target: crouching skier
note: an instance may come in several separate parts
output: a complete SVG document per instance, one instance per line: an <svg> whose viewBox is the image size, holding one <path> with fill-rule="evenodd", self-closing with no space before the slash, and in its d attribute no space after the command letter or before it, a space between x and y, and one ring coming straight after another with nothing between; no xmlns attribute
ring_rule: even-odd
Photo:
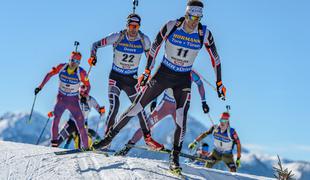
<svg viewBox="0 0 310 180"><path fill-rule="evenodd" d="M230 116L228 112L224 112L221 116L219 125L215 125L213 126L208 130L197 137L188 147L190 149L194 149L197 145L199 141L211 134L213 135L214 141L214 148L212 152L209 156L210 159L214 160L214 162L209 162L205 164L206 167L211 168L217 163L222 160L227 166L230 170L232 172L236 172L237 168L239 168L241 163L240 159L241 157L241 144L239 138L235 129L230 127L229 120ZM236 163L234 162L233 153L234 145L237 145L237 158Z"/></svg>
<svg viewBox="0 0 310 180"><path fill-rule="evenodd" d="M39 93L52 76L58 74L59 78L59 88L56 105L54 107L54 119L52 124L51 137L52 137L51 142L52 147L59 147L58 138L58 128L61 117L63 113L66 109L69 110L73 117L82 140L83 148L85 150L89 148L88 140L87 131L84 126L84 117L80 107L79 93L79 89L81 82L87 87L87 93L90 89L90 84L86 76L86 72L83 68L79 66L82 56L80 52L72 52L71 57L68 63L64 63L60 64L52 69L45 77L41 84L35 89L35 94Z"/></svg>

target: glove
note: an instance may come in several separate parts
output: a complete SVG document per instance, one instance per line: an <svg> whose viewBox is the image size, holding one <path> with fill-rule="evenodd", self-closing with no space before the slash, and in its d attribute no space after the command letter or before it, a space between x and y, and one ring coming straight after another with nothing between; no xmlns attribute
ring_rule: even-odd
<svg viewBox="0 0 310 180"><path fill-rule="evenodd" d="M139 77L138 82L140 86L145 86L147 82L149 79L151 71L147 69L145 69L144 73Z"/></svg>
<svg viewBox="0 0 310 180"><path fill-rule="evenodd" d="M239 156L236 161L236 165L238 169L239 168L241 167L241 161Z"/></svg>
<svg viewBox="0 0 310 180"><path fill-rule="evenodd" d="M94 56L92 55L88 60L89 65L91 66L95 66L97 62L97 60L96 56Z"/></svg>
<svg viewBox="0 0 310 180"><path fill-rule="evenodd" d="M83 96L82 95L80 99L81 103L86 104L87 102L87 98Z"/></svg>
<svg viewBox="0 0 310 180"><path fill-rule="evenodd" d="M209 111L209 107L206 102L207 101L202 101L202 108L204 112L204 113L208 113Z"/></svg>
<svg viewBox="0 0 310 180"><path fill-rule="evenodd" d="M218 81L217 83L216 81L217 89L218 97L220 98L224 98L225 100L226 94L226 88L222 83L222 81Z"/></svg>
<svg viewBox="0 0 310 180"><path fill-rule="evenodd" d="M38 87L34 89L36 90L34 92L36 96L41 90L41 89L42 88Z"/></svg>
<svg viewBox="0 0 310 180"><path fill-rule="evenodd" d="M53 111L49 111L51 112L48 112L47 116L50 118L54 116Z"/></svg>
<svg viewBox="0 0 310 180"><path fill-rule="evenodd" d="M156 101L152 101L152 102L150 106L150 111L153 112L153 111L156 107L157 103Z"/></svg>
<svg viewBox="0 0 310 180"><path fill-rule="evenodd" d="M99 111L101 117L105 112L105 107L103 106L99 108Z"/></svg>
<svg viewBox="0 0 310 180"><path fill-rule="evenodd" d="M189 147L188 148L191 150L193 150L198 144L199 143L195 140L187 146Z"/></svg>

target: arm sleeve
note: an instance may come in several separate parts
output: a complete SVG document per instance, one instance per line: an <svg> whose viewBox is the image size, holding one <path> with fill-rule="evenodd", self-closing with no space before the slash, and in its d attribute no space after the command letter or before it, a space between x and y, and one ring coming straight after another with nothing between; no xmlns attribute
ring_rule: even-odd
<svg viewBox="0 0 310 180"><path fill-rule="evenodd" d="M238 144L237 145L237 157L240 158L241 156L241 145L240 140L238 136L236 131L234 131L232 135L234 143Z"/></svg>
<svg viewBox="0 0 310 180"><path fill-rule="evenodd" d="M215 127L213 125L210 129L199 135L196 139L196 141L200 142L198 141L200 141L207 136L208 136L208 135L213 133Z"/></svg>
<svg viewBox="0 0 310 180"><path fill-rule="evenodd" d="M91 88L91 87L88 77L87 79L87 74L85 70L81 68L80 71L81 82L87 87L87 92L86 93L88 94Z"/></svg>
<svg viewBox="0 0 310 180"><path fill-rule="evenodd" d="M39 86L39 88L40 88L42 89L47 82L48 82L51 77L59 73L59 72L63 67L65 64L60 64L57 66L52 68L52 70L48 73L46 75L42 82Z"/></svg>
<svg viewBox="0 0 310 180"><path fill-rule="evenodd" d="M155 64L155 59L160 48L164 40L166 40L167 37L172 29L175 25L177 21L170 21L166 24L165 24L157 35L154 41L151 46L151 48L150 50L147 59L148 57L146 68L144 68L150 70L153 69L153 65Z"/></svg>
<svg viewBox="0 0 310 180"><path fill-rule="evenodd" d="M204 44L209 54L211 59L212 65L214 69L217 81L221 81L221 63L220 58L217 51L214 40L213 36L210 30L207 29L205 35Z"/></svg>
<svg viewBox="0 0 310 180"><path fill-rule="evenodd" d="M99 48L114 44L118 39L119 38L121 33L120 32L118 33L113 33L102 39L94 43L93 43L91 51L91 56L96 56L97 50Z"/></svg>
<svg viewBox="0 0 310 180"><path fill-rule="evenodd" d="M199 74L195 71L193 69L191 73L192 77L192 81L194 81L198 87L198 89L201 99L201 101L206 101L205 94L205 90L200 74Z"/></svg>
<svg viewBox="0 0 310 180"><path fill-rule="evenodd" d="M89 104L91 108L97 109L96 110L99 114L100 112L100 106L96 100L96 99L91 96L90 97Z"/></svg>

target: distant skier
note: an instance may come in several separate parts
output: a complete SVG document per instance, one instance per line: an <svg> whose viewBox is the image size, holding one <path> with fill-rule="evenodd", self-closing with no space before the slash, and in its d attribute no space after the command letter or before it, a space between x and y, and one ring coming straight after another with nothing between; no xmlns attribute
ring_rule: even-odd
<svg viewBox="0 0 310 180"><path fill-rule="evenodd" d="M181 169L179 163L179 155L181 151L186 130L187 112L189 108L190 101L191 83L190 73L194 62L201 48L202 48L204 44L210 55L213 67L215 71L216 77L217 92L219 97L225 97L226 89L222 83L220 59L218 55L212 34L207 28L199 23L203 15L203 2L195 0L190 0L187 5L185 16L177 20L171 21L164 25L163 27L157 35L148 56L148 61L144 72L140 78L140 85L143 86L147 83L147 87L143 87L142 91L137 97L133 103L125 113L120 118L117 124L108 132L108 136L95 146L95 148L105 147L109 145L112 140L130 119L142 111L144 107L150 103L155 98L161 94L165 89L172 88L176 103L176 128L174 138L173 150L170 157L170 170L174 173L181 174ZM166 42L165 53L161 65L151 80L149 80L154 60L158 52L161 45L164 41ZM159 149L165 148L160 143L152 149L161 150Z"/></svg>
<svg viewBox="0 0 310 180"><path fill-rule="evenodd" d="M222 160L227 166L230 170L232 172L236 172L237 168L240 167L241 161L240 162L241 154L241 144L239 138L235 129L230 127L229 120L230 116L228 112L224 112L221 116L219 125L215 125L213 126L208 130L197 137L194 141L195 142L190 143L188 147L190 149L194 149L197 145L199 141L211 134L213 134L212 135L214 139L214 148L212 152L209 156L210 159L215 160L214 162L208 162L205 166L209 168L211 168L217 163ZM237 145L237 158L236 163L234 162L233 153L234 145Z"/></svg>
<svg viewBox="0 0 310 180"><path fill-rule="evenodd" d="M200 147L196 149L195 155L200 158L205 159L209 159L210 152L209 151L209 147L208 143L201 143ZM205 164L205 162L204 162L190 159L186 159L185 162L188 163L193 163L200 166L204 166Z"/></svg>
<svg viewBox="0 0 310 180"><path fill-rule="evenodd" d="M86 85L82 84L79 89L80 95L79 94L80 100L80 106L84 116L85 122L85 127L88 131L89 143L90 146L92 143L92 138L99 139L100 137L95 130L88 128L88 114L90 113L91 109L92 108L96 109L100 116L103 116L105 112L105 107L103 106L101 107L98 103L94 97L90 96ZM81 148L80 146L80 142L79 133L75 123L74 117L70 114L70 118L69 119L62 130L60 132L58 138L58 142L59 146L64 140L68 140L67 141L65 145L65 149L69 145L72 139L74 139L75 148Z"/></svg>
<svg viewBox="0 0 310 180"><path fill-rule="evenodd" d="M58 128L61 116L66 109L70 111L70 112L74 118L83 143L83 149L88 149L88 139L87 132L84 126L84 117L80 107L79 98L79 92L80 82L84 83L87 88L87 94L90 89L90 84L86 76L86 72L83 68L79 66L82 56L80 52L72 52L70 58L69 63L64 63L52 68L52 69L45 77L41 84L35 90L35 95L38 94L51 77L58 74L59 78L59 89L57 97L57 101L54 110L54 119L52 125L52 133L51 138L52 136L51 145L54 147L58 147L59 144L57 139L58 137Z"/></svg>
<svg viewBox="0 0 310 180"><path fill-rule="evenodd" d="M163 97L161 101L157 107L156 108L157 98L155 98L151 104L151 113L149 117L147 118L149 126L150 130L151 129L160 121L165 117L169 115L173 117L174 121L176 121L176 103L173 94L173 90L170 88L166 90L165 89ZM209 107L206 102L204 85L199 74L194 70L192 70L191 73L191 80L196 83L201 98L202 106L204 113L208 113L209 111ZM132 144L133 145L137 143L141 138L142 136L142 131L140 127L135 133L132 138L128 141L128 144ZM131 148L127 146L126 146L115 155L125 155L129 152Z"/></svg>
<svg viewBox="0 0 310 180"><path fill-rule="evenodd" d="M128 123L123 121L115 123L115 119L119 109L120 103L119 96L121 91L125 91L131 101L134 101L139 89L138 88L138 83L137 76L138 68L142 54L145 53L146 57L150 47L150 41L147 35L143 34L139 29L141 24L141 17L137 14L130 14L127 18L127 28L118 33L114 33L93 44L91 52L91 57L89 60L90 66L95 65L97 61L96 54L98 48L105 47L109 45L113 45L114 50L112 70L109 76L109 92L110 108L108 116L106 123L105 137L112 135L107 133L115 126L124 126ZM140 111L138 115L140 123L144 136L145 142L150 146L156 146L158 143L151 138L150 130L148 128L144 111Z"/></svg>

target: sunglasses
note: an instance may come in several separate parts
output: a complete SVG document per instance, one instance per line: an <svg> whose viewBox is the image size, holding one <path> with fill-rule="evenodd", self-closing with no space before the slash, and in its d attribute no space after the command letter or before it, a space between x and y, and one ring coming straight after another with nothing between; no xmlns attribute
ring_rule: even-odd
<svg viewBox="0 0 310 180"><path fill-rule="evenodd" d="M128 27L130 29L139 29L141 27L139 25L133 24L129 24Z"/></svg>
<svg viewBox="0 0 310 180"><path fill-rule="evenodd" d="M196 21L198 20L199 22L202 18L202 16L196 16L188 14L187 17L189 20Z"/></svg>
<svg viewBox="0 0 310 180"><path fill-rule="evenodd" d="M77 64L80 64L80 60L72 59L69 61Z"/></svg>
<svg viewBox="0 0 310 180"><path fill-rule="evenodd" d="M229 121L225 119L220 119L220 122L223 123L227 123Z"/></svg>

